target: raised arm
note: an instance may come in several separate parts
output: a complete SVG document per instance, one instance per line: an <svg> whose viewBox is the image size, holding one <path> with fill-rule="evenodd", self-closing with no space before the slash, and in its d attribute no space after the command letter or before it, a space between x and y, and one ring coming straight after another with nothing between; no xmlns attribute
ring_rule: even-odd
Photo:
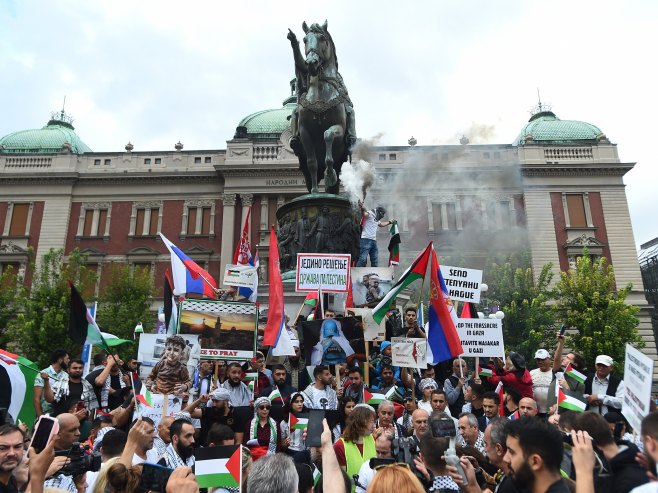
<svg viewBox="0 0 658 493"><path fill-rule="evenodd" d="M554 356L553 365L553 372L557 372L561 370L562 354L564 346L565 340L565 336L557 332L558 343L555 352Z"/></svg>
<svg viewBox="0 0 658 493"><path fill-rule="evenodd" d="M290 40L293 52L295 65L297 70L306 73L307 69L304 58L302 57L297 38L293 31L289 29L289 31L287 35L287 39Z"/></svg>

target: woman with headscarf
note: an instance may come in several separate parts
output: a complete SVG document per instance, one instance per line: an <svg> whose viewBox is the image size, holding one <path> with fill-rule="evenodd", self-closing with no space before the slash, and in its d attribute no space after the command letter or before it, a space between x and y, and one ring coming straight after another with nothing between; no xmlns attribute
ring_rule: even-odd
<svg viewBox="0 0 658 493"><path fill-rule="evenodd" d="M496 387L501 380L505 386L511 386L516 388L522 395L522 397L534 398L532 377L526 367L525 359L520 353L514 352L510 352L506 359L505 367L503 367L502 359L496 357L495 364L495 374L487 379L490 383Z"/></svg>
<svg viewBox="0 0 658 493"><path fill-rule="evenodd" d="M425 378L420 381L418 386L422 393L422 397L417 404L417 408L427 411L430 416L433 410L431 404L431 396L433 391L439 389L438 385L434 379L429 378Z"/></svg>
<svg viewBox="0 0 658 493"><path fill-rule="evenodd" d="M254 417L250 422L244 434L243 443L251 450L254 461L265 455L269 455L274 454L280 451L281 431L279 424L273 420L270 416L271 403L267 397L259 397L254 403Z"/></svg>

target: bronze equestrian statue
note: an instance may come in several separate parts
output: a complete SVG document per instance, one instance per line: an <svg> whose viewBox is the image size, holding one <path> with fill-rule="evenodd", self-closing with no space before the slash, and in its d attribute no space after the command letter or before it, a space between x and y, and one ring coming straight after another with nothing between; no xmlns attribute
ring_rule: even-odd
<svg viewBox="0 0 658 493"><path fill-rule="evenodd" d="M302 57L296 35L289 29L287 37L292 45L297 83L297 107L291 115L291 124L292 136L290 140L290 146L298 157L309 193L318 193L318 184L324 177L326 193L337 194L340 186L339 175L342 164L347 160L352 146L356 141L354 110L342 77L339 73L335 45L327 29L327 21L322 25L315 23L309 27L305 21L302 26L305 33L304 42L306 59Z"/></svg>

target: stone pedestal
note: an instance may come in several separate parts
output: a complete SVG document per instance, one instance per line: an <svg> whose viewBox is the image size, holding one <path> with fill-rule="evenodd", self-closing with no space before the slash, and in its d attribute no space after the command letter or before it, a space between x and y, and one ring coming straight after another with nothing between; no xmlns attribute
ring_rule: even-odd
<svg viewBox="0 0 658 493"><path fill-rule="evenodd" d="M282 272L294 271L296 267L296 258L298 253L348 253L352 255L353 263L358 258L360 238L360 211L345 197L338 195L323 193L305 195L294 199L278 208L276 214L278 225L278 238Z"/></svg>

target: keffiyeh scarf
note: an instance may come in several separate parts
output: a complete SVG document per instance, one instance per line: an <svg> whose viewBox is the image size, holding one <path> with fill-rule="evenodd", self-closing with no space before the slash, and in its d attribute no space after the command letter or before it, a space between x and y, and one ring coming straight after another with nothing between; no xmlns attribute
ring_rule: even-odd
<svg viewBox="0 0 658 493"><path fill-rule="evenodd" d="M101 400L101 408L106 409L108 406L109 394L111 385L112 375L110 374L103 385L100 396ZM125 382L121 375L119 379L121 389L125 388L126 386Z"/></svg>
<svg viewBox="0 0 658 493"><path fill-rule="evenodd" d="M167 447L165 451L164 457L166 462L167 467L174 469L177 467L194 467L194 456L189 457L185 462L178 454L174 448L171 442Z"/></svg>
<svg viewBox="0 0 658 493"><path fill-rule="evenodd" d="M268 418L268 424L270 428L270 437L268 445L268 449L267 454L272 455L276 453L278 440L276 429L276 424L272 418ZM250 435L250 439L257 439L259 421L259 417L257 416L252 419L250 427L251 432Z"/></svg>

